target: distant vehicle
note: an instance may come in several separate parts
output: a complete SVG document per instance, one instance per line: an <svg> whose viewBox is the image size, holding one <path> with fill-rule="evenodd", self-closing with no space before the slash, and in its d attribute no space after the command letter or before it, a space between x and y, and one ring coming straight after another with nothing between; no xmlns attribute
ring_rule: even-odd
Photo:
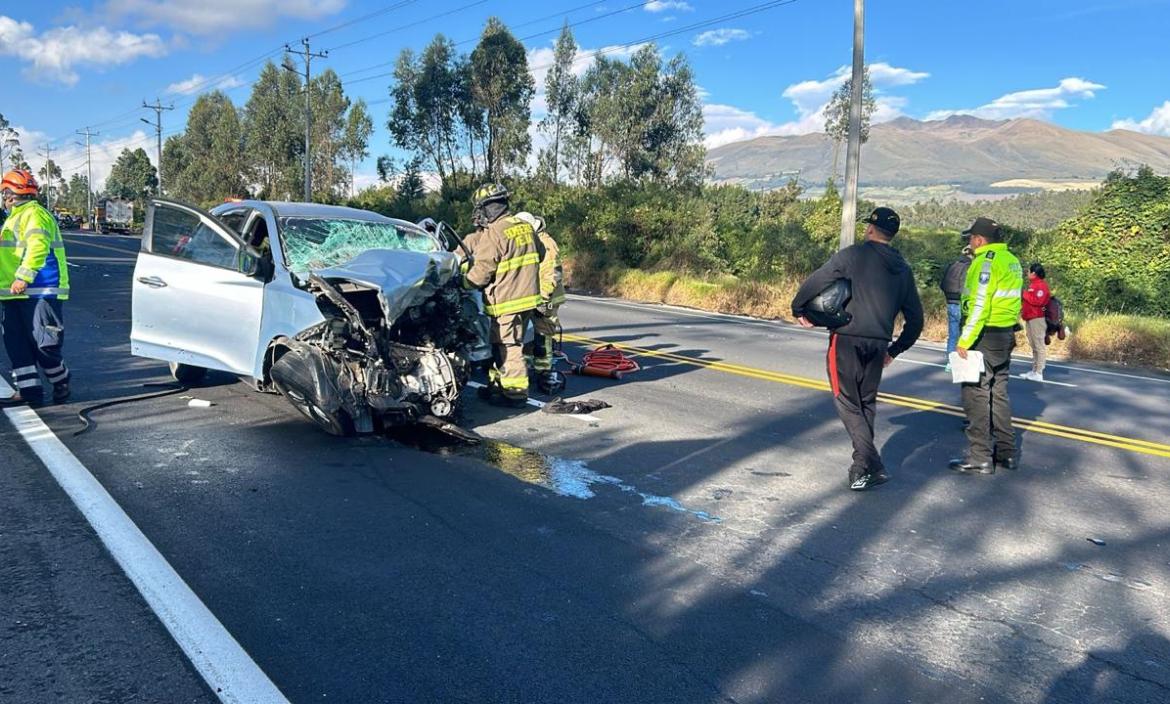
<svg viewBox="0 0 1170 704"><path fill-rule="evenodd" d="M55 214L57 218L59 227L62 229L70 230L80 228L82 222L80 217L67 210L58 210Z"/></svg>
<svg viewBox="0 0 1170 704"><path fill-rule="evenodd" d="M95 218L98 233L116 232L126 234L131 232L133 225L133 219L134 205L132 201L119 199L106 199L95 208Z"/></svg>
<svg viewBox="0 0 1170 704"><path fill-rule="evenodd" d="M209 212L181 203L155 198L147 206L142 246L133 275L131 353L168 362L173 376L182 383L196 384L210 368L247 378L256 390L281 393L300 412L332 435L367 433L381 426L451 419L474 363L490 358L487 323L472 294L460 284L460 258L448 250L442 238L408 222L357 209L315 204L245 201L224 203Z"/></svg>

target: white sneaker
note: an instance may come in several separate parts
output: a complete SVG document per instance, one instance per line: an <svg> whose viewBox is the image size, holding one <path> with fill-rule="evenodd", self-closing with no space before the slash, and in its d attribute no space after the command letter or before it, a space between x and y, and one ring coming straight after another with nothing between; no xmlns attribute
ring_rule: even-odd
<svg viewBox="0 0 1170 704"><path fill-rule="evenodd" d="M1042 373L1036 372L1032 372L1032 380L1036 382L1044 382L1044 378Z"/></svg>

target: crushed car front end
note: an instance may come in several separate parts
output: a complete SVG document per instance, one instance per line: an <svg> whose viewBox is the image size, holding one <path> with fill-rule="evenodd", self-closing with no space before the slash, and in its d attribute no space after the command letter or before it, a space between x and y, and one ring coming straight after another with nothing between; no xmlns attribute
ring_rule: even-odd
<svg viewBox="0 0 1170 704"><path fill-rule="evenodd" d="M381 427L434 419L447 421L455 417L473 362L486 346L486 324L473 297L460 285L457 256L436 247L362 248L361 243L343 256L328 256L319 250L335 247L342 229L335 224L312 256L297 256L295 242L288 257L301 287L314 296L324 320L279 343L269 373L270 383L307 417L334 435L371 432ZM356 239L369 238L370 225L360 225L345 232L357 232ZM347 260L335 266L316 266L341 259ZM356 238L349 235L346 247Z"/></svg>

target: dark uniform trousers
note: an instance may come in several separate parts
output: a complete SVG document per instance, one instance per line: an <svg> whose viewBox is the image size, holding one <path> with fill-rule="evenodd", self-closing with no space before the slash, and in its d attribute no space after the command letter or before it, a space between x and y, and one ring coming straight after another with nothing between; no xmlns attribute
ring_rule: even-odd
<svg viewBox="0 0 1170 704"><path fill-rule="evenodd" d="M42 402L44 393L38 367L52 385L56 385L69 381L70 374L63 360L62 349L65 337L61 302L55 299L15 299L0 302L3 313L3 340L13 371L14 384L23 398L33 402Z"/></svg>
<svg viewBox="0 0 1170 704"><path fill-rule="evenodd" d="M963 406L969 423L966 433L970 449L967 460L974 463L1001 461L1013 458L1015 454L1014 432L1012 426L1012 414L1008 392L1011 355L1015 345L1015 333L1013 328L985 328L970 350L982 352L984 358L985 370L978 383L963 384L961 392Z"/></svg>
<svg viewBox="0 0 1170 704"><path fill-rule="evenodd" d="M834 396L836 410L850 436L853 447L853 461L848 478L853 481L865 474L876 474L884 470L879 453L874 442L874 429L877 397L889 344L887 340L832 334L827 358L828 375Z"/></svg>

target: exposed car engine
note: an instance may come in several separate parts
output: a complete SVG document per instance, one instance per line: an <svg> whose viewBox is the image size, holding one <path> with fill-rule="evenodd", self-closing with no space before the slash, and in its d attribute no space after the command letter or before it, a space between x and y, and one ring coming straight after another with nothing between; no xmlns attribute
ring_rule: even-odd
<svg viewBox="0 0 1170 704"><path fill-rule="evenodd" d="M462 389L469 377L475 349L482 344L479 309L474 298L453 278L437 288L427 299L404 310L396 320L389 321L384 297L377 290L348 281L331 281L312 273L306 286L316 297L325 321L299 334L270 368L273 384L305 415L335 435L373 431L378 423L384 426L415 422L430 417L447 420L456 414Z"/></svg>

